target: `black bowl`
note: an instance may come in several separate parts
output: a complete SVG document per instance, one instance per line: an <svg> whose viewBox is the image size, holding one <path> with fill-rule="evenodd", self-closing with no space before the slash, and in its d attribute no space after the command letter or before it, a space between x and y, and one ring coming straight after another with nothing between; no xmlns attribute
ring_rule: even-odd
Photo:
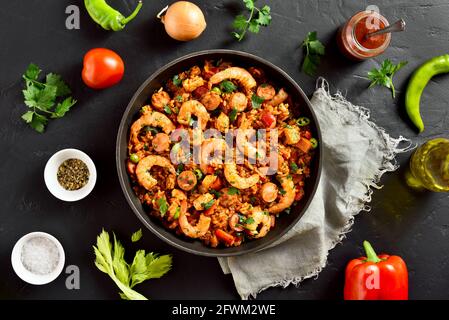
<svg viewBox="0 0 449 320"><path fill-rule="evenodd" d="M240 255L261 250L280 238L296 224L309 206L317 188L321 172L321 159L322 151L320 142L311 167L311 176L306 180L305 195L298 205L292 208L290 214L282 214L276 221L276 226L263 238L242 243L240 247L222 248L211 248L204 245L198 240L191 240L180 237L163 227L160 222L148 215L143 208L132 188L130 180L126 170L127 148L130 127L137 116L141 107L147 104L153 92L163 86L164 82L181 72L196 64L200 65L206 60L216 60L221 59L232 62L237 66L249 67L254 66L262 68L273 82L280 86L284 87L293 98L295 105L291 107L293 111L301 109L301 115L309 117L312 123L312 134L321 142L321 136L318 123L309 100L302 90L289 75L271 63L256 56L243 52L231 50L208 50L187 55L172 62L159 69L145 81L133 96L123 115L119 128L116 145L116 162L120 183L126 198L133 211L146 227L163 240L177 248L195 254L216 257L220 257Z"/></svg>

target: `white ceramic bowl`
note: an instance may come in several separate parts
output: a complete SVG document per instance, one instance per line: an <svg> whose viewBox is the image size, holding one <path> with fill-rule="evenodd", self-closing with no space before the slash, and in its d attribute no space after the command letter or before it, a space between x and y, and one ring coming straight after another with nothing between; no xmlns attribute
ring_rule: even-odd
<svg viewBox="0 0 449 320"><path fill-rule="evenodd" d="M63 149L54 154L48 161L45 167L44 176L45 183L49 191L57 198L61 200L71 202L80 200L87 196L93 189L95 185L97 177L96 167L90 157L82 151L75 149ZM64 189L57 180L57 172L60 165L68 159L78 159L82 161L87 165L89 172L89 179L87 184L80 189L72 191Z"/></svg>
<svg viewBox="0 0 449 320"><path fill-rule="evenodd" d="M13 269L18 276L24 281L31 284L36 285L41 285L49 283L56 279L62 271L65 263L65 254L63 248L61 244L56 238L49 234L44 232L33 232L25 235L17 241L13 249L11 256L11 261ZM23 265L21 257L23 247L26 242L35 237L41 237L45 238L49 240L56 245L59 253L59 261L57 266L54 271L48 274L42 275L35 274L27 270Z"/></svg>

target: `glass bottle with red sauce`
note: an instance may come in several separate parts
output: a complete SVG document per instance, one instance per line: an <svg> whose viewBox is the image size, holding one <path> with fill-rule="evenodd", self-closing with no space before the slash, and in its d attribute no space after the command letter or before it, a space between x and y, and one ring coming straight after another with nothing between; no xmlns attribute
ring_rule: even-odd
<svg viewBox="0 0 449 320"><path fill-rule="evenodd" d="M390 43L391 39L391 35L390 33L367 37L365 36L369 33L372 33L389 25L387 19L378 13L373 11L362 11L353 16L339 31L338 36L338 44L340 49L344 55L353 60L365 60L380 55L386 50Z"/></svg>

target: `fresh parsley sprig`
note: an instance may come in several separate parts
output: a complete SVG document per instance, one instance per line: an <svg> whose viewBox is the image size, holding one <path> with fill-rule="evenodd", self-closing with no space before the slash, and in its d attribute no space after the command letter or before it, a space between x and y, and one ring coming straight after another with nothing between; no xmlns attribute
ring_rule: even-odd
<svg viewBox="0 0 449 320"><path fill-rule="evenodd" d="M369 88L370 88L376 85L384 86L390 89L392 92L393 99L396 97L396 92L395 87L393 83L393 75L408 63L407 61L400 62L399 64L395 65L388 59L385 59L379 69L374 68L368 72L368 78L371 82Z"/></svg>
<svg viewBox="0 0 449 320"><path fill-rule="evenodd" d="M267 5L265 5L260 9L255 6L255 2L258 0L243 0L244 5L249 11L249 18L244 15L237 15L233 23L233 27L237 30L231 33L239 42L243 39L247 31L249 31L252 33L259 33L261 26L268 26L271 22L272 19L271 14L271 8Z"/></svg>
<svg viewBox="0 0 449 320"><path fill-rule="evenodd" d="M54 119L63 117L77 101L71 96L71 90L58 74L51 73L47 74L44 83L38 80L40 74L42 70L34 64L30 64L27 69L23 77L25 81L26 87L23 91L24 102L30 110L22 115L22 119L38 132L43 133L50 118Z"/></svg>
<svg viewBox="0 0 449 320"><path fill-rule="evenodd" d="M219 86L221 91L227 93L231 93L237 89L237 86L232 82L228 80L225 80L221 82Z"/></svg>
<svg viewBox="0 0 449 320"><path fill-rule="evenodd" d="M303 61L302 68L303 72L310 76L314 76L321 61L321 57L325 55L325 46L318 40L316 31L312 32L309 32L305 40L303 41L302 46L305 52L305 57Z"/></svg>

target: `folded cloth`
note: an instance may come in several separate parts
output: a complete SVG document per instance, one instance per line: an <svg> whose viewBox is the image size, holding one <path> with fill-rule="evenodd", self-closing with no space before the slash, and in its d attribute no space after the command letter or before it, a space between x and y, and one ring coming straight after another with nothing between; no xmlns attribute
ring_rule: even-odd
<svg viewBox="0 0 449 320"><path fill-rule="evenodd" d="M395 171L398 167L395 160L396 154L411 150L411 141L402 137L395 139L389 136L384 130L369 120L370 116L368 109L349 103L340 93L330 96L327 82L322 78L318 82L318 88L310 100L319 122L322 134L323 158L322 175L315 196L303 217L288 233L270 247L252 254L227 258L218 258L224 273L231 273L238 292L242 299L255 298L258 293L270 287L279 286L298 285L302 280L316 276L325 267L328 253L335 245L339 243L350 229L354 221L354 216L364 210L369 210L367 203L371 202L372 187L379 188L377 184L384 173ZM407 147L399 148L400 143L408 142Z"/></svg>

